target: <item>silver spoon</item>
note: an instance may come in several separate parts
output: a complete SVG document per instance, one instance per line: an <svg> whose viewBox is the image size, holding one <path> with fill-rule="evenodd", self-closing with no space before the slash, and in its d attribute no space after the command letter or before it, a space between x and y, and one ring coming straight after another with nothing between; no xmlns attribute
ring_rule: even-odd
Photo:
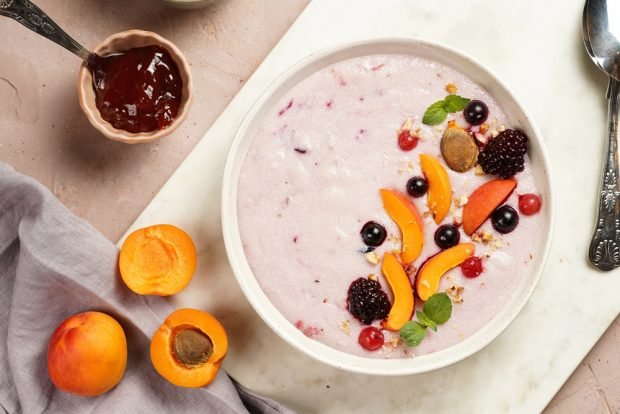
<svg viewBox="0 0 620 414"><path fill-rule="evenodd" d="M620 42L616 39L620 38L620 10L614 10L615 7L620 7L620 3L616 1L598 0L586 0L582 24L584 45L595 64L609 76L609 85L607 91L607 97L609 101L608 112L608 139L606 147L603 173L601 179L597 222L588 253L589 261L600 270L608 271L620 266L620 205L618 201L620 190L618 186L618 122L620 106Z"/></svg>
<svg viewBox="0 0 620 414"><path fill-rule="evenodd" d="M41 35L67 49L88 63L90 57L97 56L82 46L65 32L44 12L29 0L0 0L0 15L6 16L15 20L31 30Z"/></svg>

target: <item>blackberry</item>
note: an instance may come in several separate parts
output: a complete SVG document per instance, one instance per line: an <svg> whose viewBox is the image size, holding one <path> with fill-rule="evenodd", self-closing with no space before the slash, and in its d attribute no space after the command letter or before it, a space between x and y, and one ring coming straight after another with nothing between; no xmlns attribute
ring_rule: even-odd
<svg viewBox="0 0 620 414"><path fill-rule="evenodd" d="M349 312L363 324L367 325L378 319L385 319L388 315L391 305L386 293L382 290L380 284L376 281L361 277L351 283L348 292L347 305Z"/></svg>
<svg viewBox="0 0 620 414"><path fill-rule="evenodd" d="M523 133L515 130L507 129L494 138L490 139L478 157L478 162L485 173L497 175L505 179L512 177L517 173L523 171L524 167L524 156L527 150L528 137Z"/></svg>

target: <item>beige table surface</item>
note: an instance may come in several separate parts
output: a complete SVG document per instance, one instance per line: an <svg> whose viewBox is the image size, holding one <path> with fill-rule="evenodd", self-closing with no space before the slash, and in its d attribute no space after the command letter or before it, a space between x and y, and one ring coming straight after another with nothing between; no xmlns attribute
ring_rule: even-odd
<svg viewBox="0 0 620 414"><path fill-rule="evenodd" d="M188 118L182 127L169 138L151 144L131 146L106 140L89 125L78 106L75 83L79 62L76 57L7 19L0 19L0 161L7 162L19 171L34 177L50 188L68 208L91 223L115 243L185 157L306 5L309 0L226 0L200 11L180 11L167 8L155 0L82 0L78 1L38 0L37 4L88 48L110 34L132 28L153 30L175 42L186 55L193 71L195 100ZM548 406L545 413L620 413L620 319L617 319Z"/></svg>

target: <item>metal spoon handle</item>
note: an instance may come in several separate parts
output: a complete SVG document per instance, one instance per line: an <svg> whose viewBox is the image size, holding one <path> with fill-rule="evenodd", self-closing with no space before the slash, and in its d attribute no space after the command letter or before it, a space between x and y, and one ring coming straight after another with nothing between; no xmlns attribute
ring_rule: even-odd
<svg viewBox="0 0 620 414"><path fill-rule="evenodd" d="M6 16L15 20L31 30L62 46L78 56L83 60L87 62L90 52L82 46L66 33L43 11L29 0L0 0L0 15Z"/></svg>
<svg viewBox="0 0 620 414"><path fill-rule="evenodd" d="M607 93L609 101L608 126L608 140L606 146L606 154L600 187L598 216L595 231L589 249L589 261L597 268L604 271L608 271L620 266L620 205L618 201L620 194L618 183L619 172L618 163L618 124L620 105L620 82L610 77Z"/></svg>

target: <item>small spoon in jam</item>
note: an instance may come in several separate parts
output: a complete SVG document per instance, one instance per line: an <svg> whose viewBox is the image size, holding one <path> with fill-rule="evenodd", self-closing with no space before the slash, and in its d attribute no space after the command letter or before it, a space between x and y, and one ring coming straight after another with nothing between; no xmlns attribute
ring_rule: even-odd
<svg viewBox="0 0 620 414"><path fill-rule="evenodd" d="M86 49L64 31L44 12L29 0L0 0L0 15L10 17L33 31L62 46L82 59L92 75L96 104L102 118L115 128L132 133L146 133L167 128L176 119L182 100L183 82L177 65L168 51L160 45L152 45L134 48L122 52L101 56Z"/></svg>
<svg viewBox="0 0 620 414"><path fill-rule="evenodd" d="M54 42L65 48L79 57L84 61L88 63L90 56L94 54L82 46L58 26L49 16L33 3L28 0L0 0L0 15L6 16L15 20L29 29Z"/></svg>

